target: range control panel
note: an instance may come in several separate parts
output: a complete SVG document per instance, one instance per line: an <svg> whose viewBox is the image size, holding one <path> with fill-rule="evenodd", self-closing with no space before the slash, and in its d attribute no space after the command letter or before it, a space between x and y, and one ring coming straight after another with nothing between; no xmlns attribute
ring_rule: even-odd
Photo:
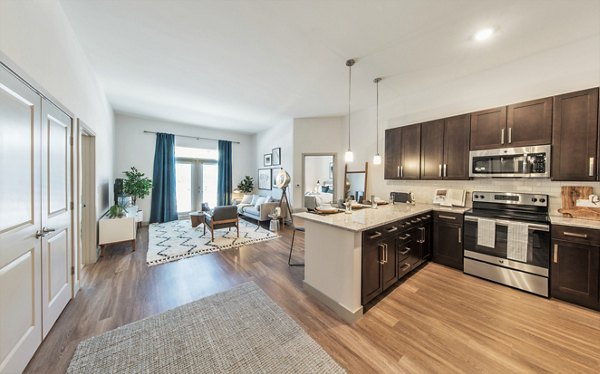
<svg viewBox="0 0 600 374"><path fill-rule="evenodd" d="M473 191L472 196L472 201L480 203L492 203L509 204L522 205L546 207L548 206L548 195L540 194L514 193L481 191L480 191Z"/></svg>

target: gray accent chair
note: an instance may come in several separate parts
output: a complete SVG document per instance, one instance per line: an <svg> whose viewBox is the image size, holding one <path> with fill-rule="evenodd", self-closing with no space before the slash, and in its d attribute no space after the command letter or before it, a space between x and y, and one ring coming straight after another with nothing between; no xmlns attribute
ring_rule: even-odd
<svg viewBox="0 0 600 374"><path fill-rule="evenodd" d="M211 233L211 241L214 241L214 230L216 229L236 227L237 231L237 236L239 239L239 219L237 211L237 207L233 206L219 206L214 208L212 212L205 212L204 234L206 234L206 230L207 226Z"/></svg>

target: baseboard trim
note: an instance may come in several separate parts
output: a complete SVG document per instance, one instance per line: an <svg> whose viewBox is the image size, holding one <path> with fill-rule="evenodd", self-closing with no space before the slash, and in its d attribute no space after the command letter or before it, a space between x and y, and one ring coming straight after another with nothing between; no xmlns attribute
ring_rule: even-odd
<svg viewBox="0 0 600 374"><path fill-rule="evenodd" d="M350 324L355 322L362 318L363 314L363 308L362 306L353 312L347 309L328 296L323 293L304 281L303 282L304 290L308 293L313 296L326 306L336 313L341 319Z"/></svg>

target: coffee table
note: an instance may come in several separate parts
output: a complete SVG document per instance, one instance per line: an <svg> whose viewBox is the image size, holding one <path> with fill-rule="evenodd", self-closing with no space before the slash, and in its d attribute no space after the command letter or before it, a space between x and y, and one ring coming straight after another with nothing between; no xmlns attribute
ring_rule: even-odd
<svg viewBox="0 0 600 374"><path fill-rule="evenodd" d="M198 212L193 212L189 213L190 218L192 227L196 227L200 225L205 223L205 217L204 212L200 212L202 211Z"/></svg>

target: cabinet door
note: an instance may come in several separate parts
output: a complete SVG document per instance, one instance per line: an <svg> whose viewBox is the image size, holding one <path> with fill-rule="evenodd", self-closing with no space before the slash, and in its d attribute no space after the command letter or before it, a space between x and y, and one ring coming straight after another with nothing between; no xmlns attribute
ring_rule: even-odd
<svg viewBox="0 0 600 374"><path fill-rule="evenodd" d="M506 107L502 107L471 113L470 138L470 150L477 150L499 148L505 146L506 140L505 127L506 129Z"/></svg>
<svg viewBox="0 0 600 374"><path fill-rule="evenodd" d="M453 224L448 224L444 222L434 222L433 229L433 261L441 264L463 270L463 256L462 233L462 226Z"/></svg>
<svg viewBox="0 0 600 374"><path fill-rule="evenodd" d="M552 138L552 97L529 101L508 106L507 111L507 133L506 144L512 147L551 144Z"/></svg>
<svg viewBox="0 0 600 374"><path fill-rule="evenodd" d="M380 294L383 290L381 281L382 277L382 268L381 263L383 259L383 255L384 247L382 243L378 242L376 243L363 244L362 253L362 285L361 296L362 304L364 305Z"/></svg>
<svg viewBox="0 0 600 374"><path fill-rule="evenodd" d="M442 168L444 161L444 120L442 119L421 124L421 179L442 179Z"/></svg>
<svg viewBox="0 0 600 374"><path fill-rule="evenodd" d="M419 229L421 236L420 254L421 260L428 261L431 257L432 252L431 233L431 222L425 222Z"/></svg>
<svg viewBox="0 0 600 374"><path fill-rule="evenodd" d="M598 88L576 92L554 97L553 124L552 175L552 180L596 180L597 158L598 104Z"/></svg>
<svg viewBox="0 0 600 374"><path fill-rule="evenodd" d="M553 243L551 267L551 287L552 297L564 300L588 307L597 309L599 306L599 272L600 260L599 255L600 247L557 240L556 240Z"/></svg>
<svg viewBox="0 0 600 374"><path fill-rule="evenodd" d="M444 165L443 169L444 175L444 179L465 180L469 179L468 161L469 155L469 146L470 124L471 114L466 114L445 119L444 140Z"/></svg>
<svg viewBox="0 0 600 374"><path fill-rule="evenodd" d="M396 240L395 236L392 236L381 243L385 245L384 252L384 258L385 262L382 265L382 290L384 290L396 283L397 279L397 257Z"/></svg>
<svg viewBox="0 0 600 374"><path fill-rule="evenodd" d="M401 171L400 173L401 179L420 179L420 149L421 125L419 124L407 126L402 127L402 154Z"/></svg>
<svg viewBox="0 0 600 374"><path fill-rule="evenodd" d="M402 142L401 144L402 134L402 128L395 128L393 129L389 129L385 131L385 143L384 166L384 179L399 179L400 177L401 154Z"/></svg>

